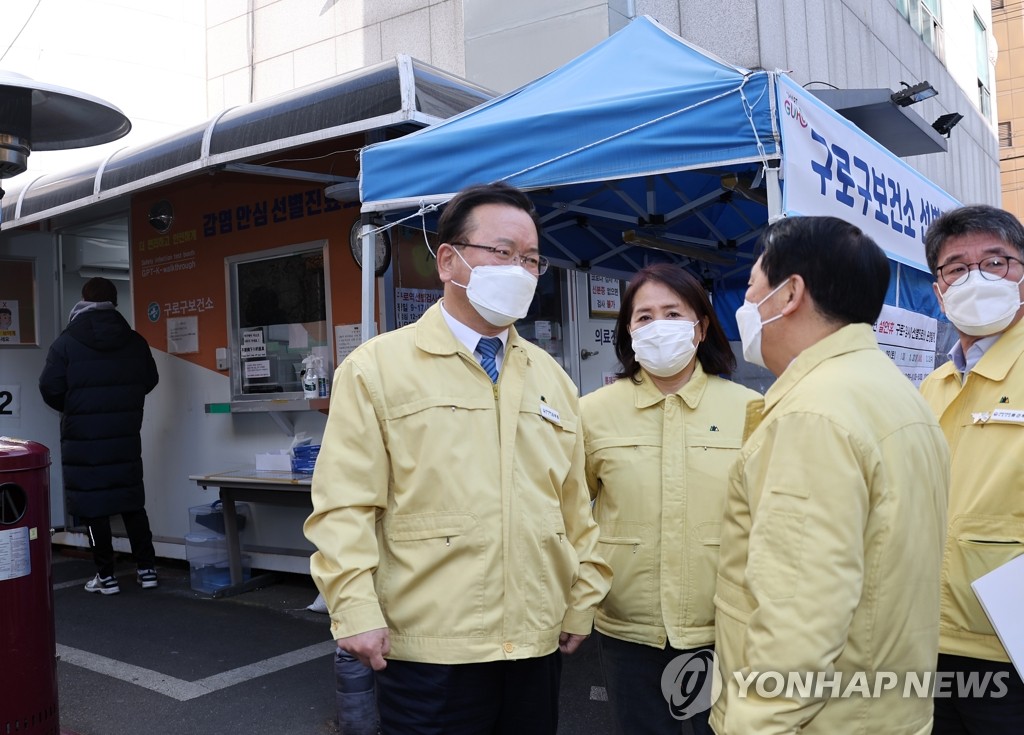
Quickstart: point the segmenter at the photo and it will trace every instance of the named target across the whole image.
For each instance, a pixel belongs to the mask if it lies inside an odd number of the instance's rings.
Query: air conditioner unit
[[[122,243],[86,238],[74,238],[64,250],[65,266],[66,271],[76,272],[85,269],[94,269],[99,268],[127,272],[129,268],[129,253],[127,243]]]

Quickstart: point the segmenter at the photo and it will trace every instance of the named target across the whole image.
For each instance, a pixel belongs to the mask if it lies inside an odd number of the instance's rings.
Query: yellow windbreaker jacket
[[[581,399],[587,460],[587,478],[601,532],[598,549],[614,570],[612,589],[598,610],[595,627],[608,636],[657,647],[694,648],[714,642],[714,593],[726,482],[729,469],[739,452],[747,403],[761,395],[726,379],[706,375],[698,362],[690,380],[676,393],[665,396],[642,371],[640,385],[623,378]]]
[[[1024,379],[1024,319],[1005,332],[983,355],[964,383],[951,361],[940,366],[923,383],[920,389],[937,416],[952,450],[952,469],[948,530],[943,561],[941,593],[940,652],[1007,663],[1008,657],[970,585],[976,579],[1024,552]]]
[[[729,479],[717,590],[716,644],[719,657],[715,683],[722,696],[714,704],[710,722],[719,735],[770,735],[779,733],[927,735],[932,725],[931,696],[904,696],[904,672],[932,673],[937,660],[940,570],[949,477],[947,444],[931,411],[910,382],[878,348],[869,325],[848,325],[799,354],[765,395],[763,410],[751,403],[746,440]],[[801,676],[826,685],[838,675],[839,687],[787,687],[776,693],[773,678],[741,689],[740,682],[768,672],[784,677]],[[896,687],[882,690],[875,675],[881,671],[899,677]],[[864,676],[870,693],[843,695]]]
[[[355,350],[336,370],[327,425],[312,482],[313,511],[303,529],[318,550],[311,558],[311,572],[330,609],[335,639],[386,626],[390,630],[391,659],[454,664],[544,656],[556,649],[560,632],[590,634],[595,608],[610,587],[611,570],[595,552],[599,531],[593,519],[585,480],[583,443],[576,386],[551,357],[510,330],[498,385],[494,385],[472,354],[453,336],[436,303],[415,324],[378,336]]]

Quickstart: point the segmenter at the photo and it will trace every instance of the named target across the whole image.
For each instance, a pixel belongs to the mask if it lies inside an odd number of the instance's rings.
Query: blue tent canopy
[[[530,192],[545,227],[540,249],[557,265],[625,279],[648,262],[680,262],[710,285],[728,335],[735,340],[734,301],[742,300],[758,236],[770,219],[784,214],[780,169],[784,144],[777,107],[779,74],[736,67],[695,48],[648,17],[640,17],[575,60],[526,86],[408,136],[369,146],[361,151],[360,189],[363,213],[379,226],[422,215],[429,225],[436,207],[470,184],[503,180]],[[372,334],[372,310],[368,299],[364,305],[364,334]]]
[[[375,210],[449,197],[469,183],[501,180],[528,189],[634,178],[693,169],[759,162],[778,153],[768,73],[737,68],[697,50],[650,19],[643,16],[578,58],[531,84],[429,128],[427,134],[416,134],[363,149],[361,199]]]

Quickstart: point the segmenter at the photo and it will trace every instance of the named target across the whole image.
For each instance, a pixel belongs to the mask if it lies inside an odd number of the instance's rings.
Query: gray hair
[[[987,233],[995,236],[1018,251],[1024,260],[1024,228],[1015,216],[1005,210],[987,205],[969,205],[945,212],[928,227],[924,238],[926,259],[929,269],[933,274],[937,272],[939,253],[948,239],[973,233]]]

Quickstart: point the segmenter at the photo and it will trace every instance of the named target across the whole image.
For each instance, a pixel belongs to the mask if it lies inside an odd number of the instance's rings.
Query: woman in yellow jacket
[[[587,478],[600,531],[599,550],[615,572],[611,590],[599,608],[595,622],[609,697],[621,731],[629,735],[681,733],[687,719],[698,735],[711,732],[707,725],[710,683],[710,653],[695,654],[714,645],[714,596],[720,531],[728,471],[741,446],[746,404],[760,395],[723,377],[735,368],[735,358],[704,289],[694,277],[678,266],[659,264],[639,270],[625,292],[615,331],[615,347],[622,369],[614,383],[582,398]]]

